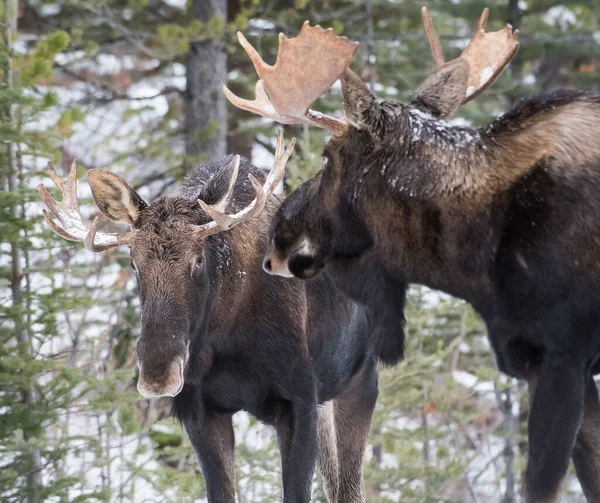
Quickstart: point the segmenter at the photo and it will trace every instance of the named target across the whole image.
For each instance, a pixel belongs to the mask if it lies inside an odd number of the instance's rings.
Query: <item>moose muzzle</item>
[[[168,396],[173,397],[179,394],[183,388],[185,363],[184,358],[180,357],[176,357],[169,364],[157,366],[160,368],[149,368],[140,361],[138,361],[139,373],[139,377],[137,387],[139,393],[145,398],[152,398]]]

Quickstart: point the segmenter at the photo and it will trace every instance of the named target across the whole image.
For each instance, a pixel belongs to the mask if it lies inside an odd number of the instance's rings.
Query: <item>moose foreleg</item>
[[[322,405],[318,409],[318,433],[319,441],[318,464],[327,497],[329,503],[338,503],[339,486],[340,482],[339,477],[339,466],[333,401],[329,401]]]
[[[306,503],[310,502],[312,481],[315,468],[318,450],[317,411],[316,395],[312,394],[311,398],[301,397],[296,397],[287,410],[281,414],[276,423],[276,427],[282,462],[282,472],[284,496],[283,503]]]
[[[584,407],[585,369],[577,362],[560,355],[547,354],[540,369],[533,393],[528,427],[529,439],[529,457],[526,475],[526,491],[528,503],[553,503],[558,501],[561,482],[566,474],[583,416]]]
[[[358,374],[353,377],[343,394],[334,400],[335,420],[340,471],[340,489],[338,503],[361,503],[365,501],[365,493],[363,475],[363,460],[369,433],[372,416],[375,407],[378,394],[377,379],[377,363],[372,359]]]
[[[225,414],[218,414],[207,411],[200,422],[185,421],[184,425],[199,460],[206,483],[208,503],[235,503],[235,464],[234,460],[235,442],[231,415]]]

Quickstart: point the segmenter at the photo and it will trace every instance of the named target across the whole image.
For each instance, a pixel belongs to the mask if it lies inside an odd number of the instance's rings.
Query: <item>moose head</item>
[[[392,102],[379,103],[362,80],[348,68],[358,44],[319,27],[311,27],[305,23],[298,37],[290,40],[281,35],[277,63],[271,67],[265,63],[240,32],[238,38],[252,60],[260,79],[256,86],[256,99],[252,101],[241,99],[225,88],[225,93],[230,102],[236,106],[286,124],[309,124],[329,130],[333,135],[323,151],[322,170],[288,197],[280,208],[271,225],[269,246],[264,263],[265,270],[274,274],[304,278],[314,277],[332,258],[347,258],[359,256],[372,245],[371,231],[363,216],[367,209],[361,207],[364,200],[358,197],[365,172],[372,168],[384,170],[388,164],[402,165],[415,164],[420,153],[402,144],[404,138],[419,135],[424,118],[439,121],[450,118],[461,105],[475,98],[491,85],[518,49],[518,31],[513,31],[509,25],[497,32],[485,33],[488,9],[483,11],[474,37],[459,58],[446,63],[427,9],[423,7],[422,14],[436,69],[426,80],[408,105]],[[324,116],[308,107],[338,79],[341,79],[345,118]],[[380,201],[381,208],[368,208],[369,213],[384,214],[385,201]]]
[[[43,185],[37,187],[45,206],[44,216],[49,228],[69,241],[83,242],[89,251],[100,252],[119,246],[129,246],[132,268],[136,276],[141,303],[141,331],[137,346],[139,374],[138,390],[144,397],[175,396],[182,390],[186,370],[190,357],[190,344],[206,321],[218,289],[221,294],[233,281],[227,281],[228,269],[222,248],[228,245],[224,242],[209,249],[208,243],[214,236],[258,215],[283,176],[286,163],[294,147],[294,141],[285,149],[280,131],[272,169],[262,185],[252,173],[259,176],[256,169],[236,154],[206,184],[190,182],[178,196],[163,197],[148,205],[120,176],[101,170],[89,170],[88,179],[96,205],[108,219],[129,227],[128,233],[112,234],[98,232],[98,218],[94,219],[89,229],[83,221],[78,206],[76,166],[74,161],[66,179],[61,179],[51,164],[47,166],[49,175],[62,194],[62,202],[55,200]],[[239,172],[246,174],[249,181],[238,179]],[[255,236],[249,235],[246,241],[250,242]],[[200,193],[205,200],[198,199]]]

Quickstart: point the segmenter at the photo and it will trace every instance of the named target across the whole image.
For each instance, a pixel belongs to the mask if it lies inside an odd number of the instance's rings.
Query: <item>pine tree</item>
[[[18,6],[15,0],[7,0],[1,7],[5,29],[0,46],[0,70],[2,77],[0,92],[0,121],[5,147],[0,150],[0,179],[2,190],[0,194],[0,212],[2,224],[2,241],[0,269],[10,291],[10,301],[0,306],[0,373],[2,385],[0,396],[0,437],[3,446],[2,461],[3,468],[0,483],[1,492],[6,501],[26,501],[33,503],[41,501],[50,494],[61,494],[61,487],[42,487],[41,474],[42,464],[48,461],[46,437],[43,427],[56,413],[53,407],[49,409],[45,393],[48,389],[38,381],[39,376],[57,370],[54,362],[37,360],[35,355],[40,343],[35,339],[41,323],[45,329],[52,330],[51,313],[46,312],[43,320],[36,308],[40,299],[32,284],[31,269],[32,232],[34,228],[27,214],[27,207],[33,193],[27,189],[28,173],[24,167],[24,160],[46,147],[35,132],[26,128],[39,114],[57,104],[56,96],[49,92],[38,99],[27,92],[41,79],[50,73],[55,55],[64,49],[70,40],[65,32],[57,32],[38,43],[30,55],[18,55],[15,48]]]

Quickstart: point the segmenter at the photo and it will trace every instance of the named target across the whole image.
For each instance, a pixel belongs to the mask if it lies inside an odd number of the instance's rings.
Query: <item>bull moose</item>
[[[130,232],[118,234],[97,233],[97,218],[88,231],[78,208],[75,164],[64,181],[49,164],[49,174],[64,196],[62,202],[55,201],[42,184],[37,188],[50,213],[43,211],[49,227],[68,240],[83,241],[88,249],[97,252],[121,245],[129,246],[141,302],[141,333],[137,345],[139,376],[137,388],[144,397],[173,396],[173,412],[184,426],[203,469],[210,503],[235,503],[234,442],[232,415],[243,409],[276,429],[281,454],[284,502],[308,502],[317,457],[329,502],[349,503],[364,501],[362,461],[377,393],[377,353],[373,344],[370,317],[364,308],[348,300],[326,275],[309,282],[289,281],[264,273],[262,264],[269,221],[280,202],[271,193],[281,179],[294,142],[285,150],[280,131],[273,167],[263,186],[258,181],[264,175],[246,160],[236,156],[196,167],[176,196],[159,198],[149,205],[120,177],[105,171],[89,170],[88,179],[97,206],[108,219],[130,226]]]
[[[487,8],[483,13],[473,39],[460,57],[445,64],[438,38],[425,8],[423,16],[436,68],[409,103],[378,102],[363,81],[348,68],[357,45],[322,28],[305,25],[297,38],[289,40],[282,36],[276,65],[267,66],[242,35],[238,34],[260,77],[254,101],[243,100],[225,89],[228,99],[236,106],[287,124],[309,124],[328,129],[333,135],[324,148],[322,169],[285,200],[272,221],[264,268],[275,274],[313,279],[322,269],[351,297],[367,304],[374,300],[392,311],[405,284],[413,281],[467,300],[484,319],[500,371],[528,381],[531,401],[525,491],[528,502],[557,502],[571,456],[588,501],[600,502],[600,403],[593,375],[600,371],[600,146],[600,95],[564,89],[524,99],[506,114],[482,129],[452,126],[445,122],[462,104],[483,92],[518,50],[518,35],[509,25],[497,32],[486,33]],[[307,108],[340,77],[346,118],[327,117]],[[334,63],[318,66],[324,54]]]

